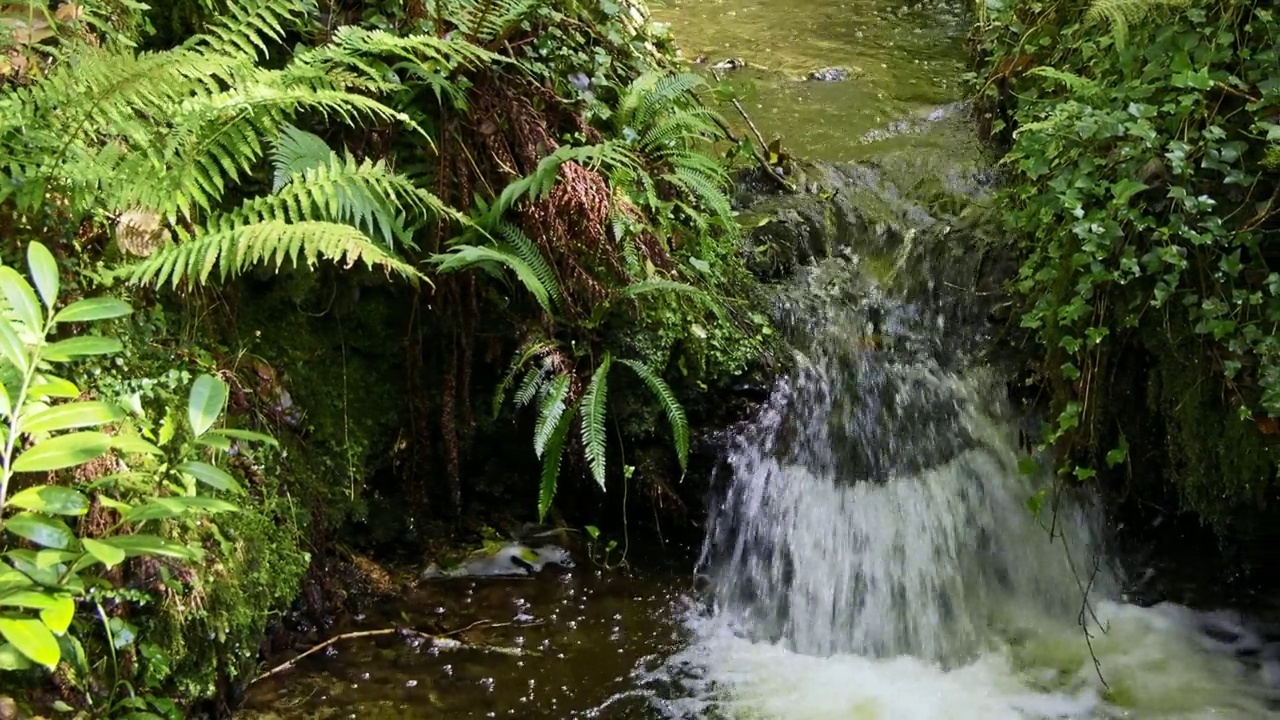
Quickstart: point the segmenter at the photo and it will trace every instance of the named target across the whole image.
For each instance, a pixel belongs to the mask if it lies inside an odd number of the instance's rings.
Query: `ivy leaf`
[[[53,485],[42,485],[25,489],[11,497],[7,504],[20,508],[49,515],[59,515],[78,516],[86,514],[89,508],[89,500],[80,492],[71,488]]]
[[[31,275],[41,298],[46,308],[52,310],[57,298],[59,290],[59,275],[57,263],[50,251],[42,244],[38,242],[32,242],[28,247],[28,263]]]
[[[0,616],[0,634],[25,656],[36,663],[48,667],[56,666],[60,658],[60,649],[56,639],[50,630],[42,621],[29,618],[6,617]]]
[[[100,457],[110,450],[111,444],[111,437],[99,432],[77,432],[58,436],[42,441],[25,451],[13,461],[12,468],[13,472],[42,472],[80,465]]]
[[[132,313],[133,309],[129,304],[114,298],[102,297],[79,300],[69,305],[55,315],[55,322],[90,322],[121,317]]]
[[[190,391],[188,402],[188,417],[194,435],[198,437],[204,435],[212,426],[221,414],[227,397],[227,387],[225,382],[211,375],[205,374],[196,379]]]

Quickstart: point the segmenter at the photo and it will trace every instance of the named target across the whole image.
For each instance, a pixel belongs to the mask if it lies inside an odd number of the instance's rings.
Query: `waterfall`
[[[751,638],[779,643],[795,652],[814,655],[849,653],[877,657],[909,655],[948,665],[971,660],[1014,615],[1027,609],[1069,620],[1079,613],[1092,570],[1093,538],[1084,511],[1060,512],[1051,537],[1049,512],[1037,519],[1026,505],[1038,483],[1020,472],[1016,428],[1002,408],[998,376],[987,368],[966,363],[962,332],[945,315],[897,300],[870,283],[862,283],[856,297],[843,292],[842,305],[818,309],[808,300],[793,309],[799,345],[793,372],[776,387],[758,419],[736,435],[727,454],[728,485],[709,525],[703,561],[711,578],[716,610]]]

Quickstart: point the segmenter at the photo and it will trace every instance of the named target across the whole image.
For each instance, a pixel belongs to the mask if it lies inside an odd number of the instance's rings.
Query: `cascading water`
[[[995,374],[962,364],[964,328],[954,328],[946,315],[894,301],[871,283],[858,288],[859,299],[823,312],[803,301],[793,314],[802,324],[795,372],[776,388],[760,419],[736,437],[728,456],[729,488],[709,531],[706,552],[718,611],[754,638],[775,641],[796,652],[815,655],[850,653],[879,657],[910,655],[950,665],[971,659],[1018,607],[1036,608],[1067,620],[1076,616],[1083,601],[1075,567],[1084,568],[1093,544],[1084,522],[1059,522],[1057,542],[1025,507],[1033,484],[1019,473],[1016,429],[1000,416]],[[834,270],[858,277],[847,261]]]
[[[1280,668],[1265,658],[1275,650],[1248,628],[1172,605],[1144,609],[1117,602],[1117,582],[1098,557],[1094,515],[1085,503],[1066,503],[1038,518],[1026,507],[1038,481],[1020,471],[1017,426],[1004,409],[999,374],[971,360],[977,326],[965,320],[964,303],[939,303],[934,280],[912,294],[934,299],[913,304],[884,290],[857,258],[839,258],[822,263],[780,307],[798,348],[794,370],[775,389],[759,416],[731,441],[701,564],[713,599],[711,611],[690,614],[693,642],[657,675],[679,677],[684,689],[655,703],[667,717],[772,720],[1022,720],[1047,718],[1246,719],[1279,718],[1263,679]],[[912,263],[905,247],[894,272]],[[1217,641],[1203,632],[1217,623]]]

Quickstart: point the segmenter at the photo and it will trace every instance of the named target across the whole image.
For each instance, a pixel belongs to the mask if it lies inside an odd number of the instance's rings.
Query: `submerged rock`
[[[805,79],[818,82],[837,82],[847,80],[854,76],[855,72],[851,68],[840,66],[834,66],[817,69],[805,75]]]
[[[495,551],[482,551],[475,553],[459,566],[445,569],[433,564],[422,573],[423,579],[469,577],[505,577],[534,575],[550,565],[562,568],[574,568],[574,563],[567,549],[554,545],[547,545],[535,548],[519,543],[510,543],[499,548]]]

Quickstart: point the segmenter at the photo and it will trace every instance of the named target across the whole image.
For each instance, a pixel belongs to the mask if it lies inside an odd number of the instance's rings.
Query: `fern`
[[[1044,77],[1061,83],[1068,88],[1071,92],[1084,97],[1092,97],[1101,93],[1102,89],[1095,81],[1069,72],[1046,66],[1040,66],[1031,70],[1028,74]]]
[[[676,454],[682,471],[687,468],[689,448],[689,429],[686,413],[669,386],[652,368],[641,362],[625,359],[620,361],[634,371],[646,385],[662,407],[671,427]]]
[[[370,268],[378,267],[410,280],[425,279],[417,270],[392,255],[355,228],[337,223],[311,221],[291,223],[273,220],[249,225],[233,224],[226,229],[194,235],[179,230],[179,242],[156,252],[145,260],[126,269],[126,275],[133,283],[159,285],[169,283],[175,287],[184,280],[205,283],[216,267],[219,279],[225,280],[240,274],[253,265],[273,265],[280,270],[285,264],[313,266],[320,257],[350,268],[359,262]]]
[[[540,482],[538,507],[539,523],[544,519],[551,506],[557,491],[558,480],[565,444],[572,426],[572,417],[579,410],[576,404],[562,415],[547,441],[542,459],[543,465]]]
[[[605,488],[606,478],[607,443],[605,428],[605,421],[607,405],[607,377],[613,360],[607,352],[596,369],[581,399],[582,407],[580,414],[583,449],[591,474],[601,488]]]
[[[1123,47],[1127,42],[1130,26],[1146,18],[1159,9],[1186,7],[1190,0],[1092,0],[1085,14],[1086,20],[1092,22],[1106,21],[1113,32],[1117,46]]]
[[[528,369],[515,394],[513,401],[517,407],[523,407],[529,404],[542,388],[547,376],[546,366],[536,366]]]
[[[524,343],[513,359],[495,391],[492,412],[495,418],[499,415],[501,406],[505,402],[507,394],[520,370],[532,359],[552,353],[556,348],[555,343],[539,338]]]
[[[543,284],[536,270],[510,248],[498,245],[488,246],[459,245],[452,248],[448,253],[434,256],[429,260],[436,264],[439,271],[444,273],[476,268],[493,270],[497,267],[503,267],[511,270],[544,310],[548,313],[553,313],[552,289]]]
[[[550,441],[567,407],[571,382],[571,377],[566,374],[560,374],[548,385],[539,410],[539,417],[535,426],[534,441],[534,447],[537,457],[542,458],[548,442]]]
[[[273,192],[277,192],[287,184],[296,176],[308,170],[330,163],[336,155],[324,140],[316,135],[286,124],[277,138],[272,154],[272,162],[274,170],[273,185]]]

